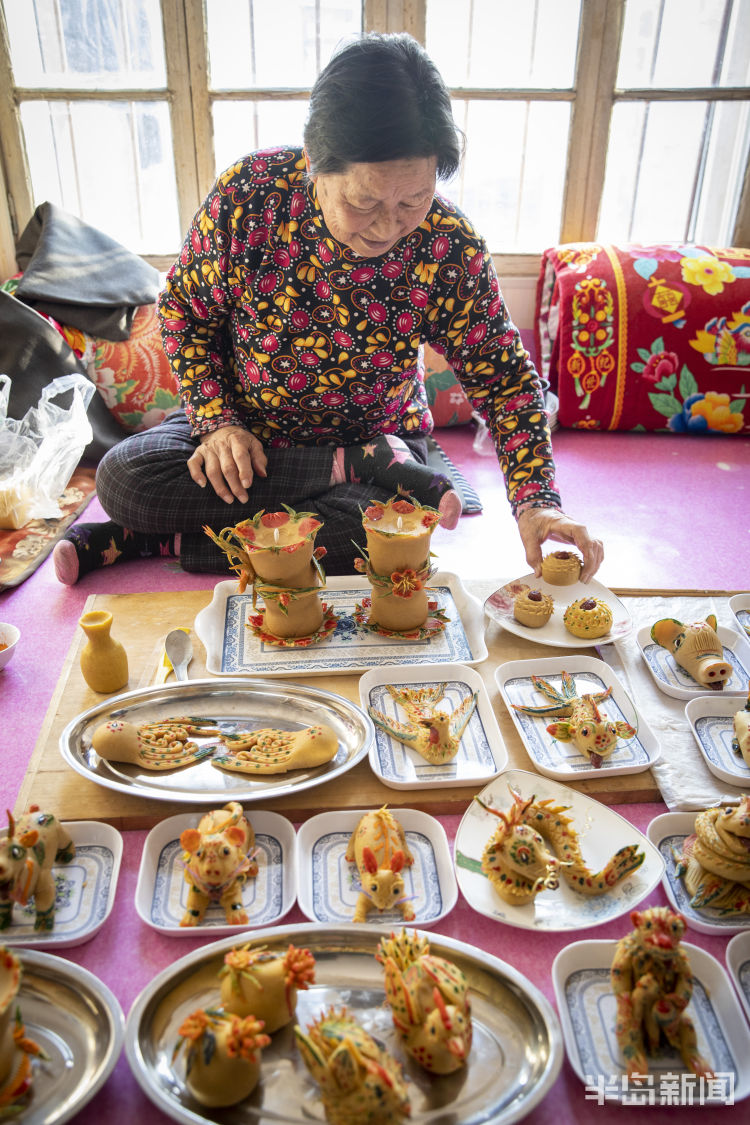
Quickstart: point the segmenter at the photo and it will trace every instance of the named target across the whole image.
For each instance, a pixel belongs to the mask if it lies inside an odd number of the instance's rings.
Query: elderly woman
[[[164,347],[179,379],[183,408],[152,430],[127,438],[104,456],[97,474],[97,493],[112,522],[74,526],[55,551],[56,575],[68,585],[92,568],[147,554],[176,554],[187,571],[225,571],[226,559],[202,528],[220,529],[282,504],[315,514],[325,524],[316,541],[327,548],[326,570],[351,574],[363,507],[401,492],[440,509],[443,526],[455,527],[461,506],[449,479],[427,469],[425,436],[433,427],[417,359],[421,342],[448,356],[473,406],[489,425],[529,565],[540,574],[542,543],[548,539],[577,546],[584,557],[582,578],[590,579],[602,561],[602,544],[561,510],[539,377],[508,315],[486,245],[460,210],[436,193],[436,180],[456,173],[462,151],[446,88],[437,69],[416,41],[405,35],[368,35],[339,49],[314,84],[302,148],[280,148],[246,155],[220,176],[195,218],[159,302]]]

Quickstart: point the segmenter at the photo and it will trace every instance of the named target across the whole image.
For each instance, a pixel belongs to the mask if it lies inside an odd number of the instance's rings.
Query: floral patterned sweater
[[[228,424],[242,424],[270,448],[304,444],[354,445],[383,432],[406,436],[432,431],[432,422],[418,361],[419,343],[426,341],[448,357],[476,411],[485,419],[494,438],[511,506],[559,505],[540,380],[504,305],[488,249],[460,210],[436,194],[426,220],[382,258],[364,259],[330,236],[300,149],[274,149],[248,155],[222,174],[199,210],[158,302],[165,350],[178,377],[186,413],[196,436]]]

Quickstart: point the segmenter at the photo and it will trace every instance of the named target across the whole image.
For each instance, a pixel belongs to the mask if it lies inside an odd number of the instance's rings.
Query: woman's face
[[[354,163],[343,173],[325,173],[314,176],[318,199],[327,228],[333,237],[363,257],[369,258],[383,256],[402,238],[417,228],[427,215],[434,196],[436,180],[436,156],[371,163]]]

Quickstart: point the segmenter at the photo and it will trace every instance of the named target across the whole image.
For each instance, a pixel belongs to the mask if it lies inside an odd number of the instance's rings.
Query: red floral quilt
[[[693,245],[618,246],[595,243],[578,243],[552,247],[543,254],[537,293],[535,332],[540,369],[559,398],[559,424],[572,429],[669,431],[684,433],[750,434],[750,249],[715,249]]]

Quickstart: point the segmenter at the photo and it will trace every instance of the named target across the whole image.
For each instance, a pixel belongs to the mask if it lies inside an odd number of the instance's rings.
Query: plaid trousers
[[[366,482],[331,485],[334,446],[297,446],[286,449],[267,449],[267,478],[254,477],[246,504],[236,500],[228,504],[217,496],[209,482],[203,489],[191,479],[186,462],[198,444],[182,409],[152,429],[127,437],[107,452],[97,468],[97,494],[103,508],[114,522],[134,531],[155,534],[181,533],[180,563],[187,572],[227,573],[227,558],[202,530],[205,524],[217,532],[253,516],[260,510],[277,511],[283,503],[294,509],[312,513],[324,523],[316,538],[316,545],[325,546],[327,553],[322,565],[329,574],[352,574],[354,558],[360,553],[354,543],[364,544],[361,510],[373,501],[388,501],[390,493]],[[427,463],[426,441],[422,436],[404,438],[416,461]]]

